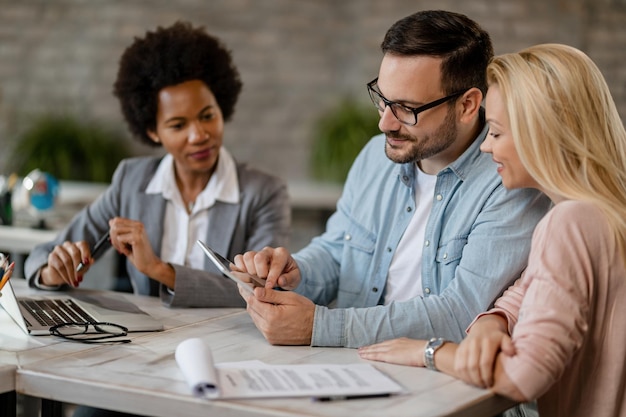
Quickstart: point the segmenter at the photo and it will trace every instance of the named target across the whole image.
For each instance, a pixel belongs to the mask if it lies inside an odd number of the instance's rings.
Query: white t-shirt
[[[393,301],[404,301],[423,295],[421,272],[422,264],[422,254],[426,225],[432,208],[437,176],[424,173],[416,166],[416,175],[415,192],[416,208],[412,218],[399,243],[390,265],[386,285],[385,299],[384,303],[388,304]]]
[[[169,154],[163,158],[154,176],[146,188],[146,194],[162,194],[167,201],[165,212],[161,250],[161,259],[165,262],[173,263],[197,269],[202,269],[206,258],[200,247],[195,243],[198,239],[205,240],[207,231],[210,226],[209,221],[209,210],[217,200],[235,204],[239,202],[239,188],[235,162],[227,150],[222,146],[216,169],[202,192],[197,197],[191,213],[187,213],[182,197],[176,183],[174,172],[174,158]]]

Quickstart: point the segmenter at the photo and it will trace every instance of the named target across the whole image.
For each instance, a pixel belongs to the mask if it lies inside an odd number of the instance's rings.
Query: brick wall
[[[0,0],[0,145],[9,146],[37,115],[50,111],[70,113],[86,120],[94,120],[125,132],[117,103],[111,94],[118,58],[131,39],[159,25],[166,26],[179,19],[204,25],[231,48],[244,81],[244,88],[234,119],[227,127],[225,143],[235,156],[290,179],[307,179],[312,126],[321,113],[331,107],[346,93],[366,102],[365,83],[376,76],[381,57],[379,45],[387,28],[398,19],[420,9],[441,8],[465,13],[480,23],[491,33],[497,53],[510,52],[535,43],[562,42],[581,48],[593,58],[606,76],[623,118],[626,114],[626,1],[622,0],[436,0],[343,0],[161,0],[147,1],[125,0]],[[0,152],[0,173],[5,173],[6,152]],[[137,152],[148,152],[146,148],[137,148]]]

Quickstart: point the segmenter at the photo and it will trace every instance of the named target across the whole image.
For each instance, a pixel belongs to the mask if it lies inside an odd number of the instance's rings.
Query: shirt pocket
[[[372,261],[376,245],[377,235],[366,228],[357,222],[351,219],[344,234],[344,245],[341,263],[341,278],[339,282],[339,290],[351,293],[358,293],[362,291],[368,277],[372,276]]]
[[[440,246],[438,249],[436,257],[436,261],[440,263],[447,264],[453,262],[458,262],[462,256],[462,252],[467,242],[466,236],[461,238],[453,239]]]
[[[440,271],[438,275],[444,280],[447,278],[451,280],[454,278],[455,271],[462,257],[463,250],[467,243],[467,237],[459,237],[451,240],[440,246],[437,251],[436,260]],[[439,282],[440,288],[445,288],[448,286],[449,282]]]
[[[344,235],[344,240],[347,247],[367,253],[373,253],[376,241],[376,235],[355,221],[351,220]]]

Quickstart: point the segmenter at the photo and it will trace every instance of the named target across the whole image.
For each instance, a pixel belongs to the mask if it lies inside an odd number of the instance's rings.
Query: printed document
[[[329,398],[372,396],[379,396],[405,392],[404,388],[371,364],[363,363],[337,364],[314,364],[271,365],[258,361],[250,361],[214,364],[209,347],[199,337],[182,341],[176,348],[175,357],[181,371],[195,396],[211,399],[255,398],[280,397],[304,397]]]

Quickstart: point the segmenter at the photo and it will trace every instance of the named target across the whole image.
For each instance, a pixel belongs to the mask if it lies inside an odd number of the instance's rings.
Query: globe
[[[30,208],[38,212],[46,211],[54,208],[59,190],[59,182],[54,176],[49,173],[37,169],[30,172],[23,180],[22,184],[26,191]]]

